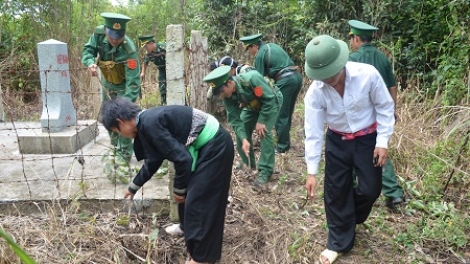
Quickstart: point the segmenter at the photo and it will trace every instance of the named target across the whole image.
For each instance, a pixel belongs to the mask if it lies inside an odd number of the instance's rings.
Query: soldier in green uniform
[[[141,74],[141,79],[143,80],[145,76],[145,71],[147,68],[150,61],[154,63],[158,69],[159,75],[158,74],[159,85],[159,89],[161,97],[161,105],[167,105],[166,98],[166,92],[167,94],[166,85],[166,42],[156,42],[154,36],[150,35],[151,36],[142,36],[138,38],[141,42],[141,46],[146,49],[146,56],[145,56]]]
[[[261,40],[263,34],[257,34],[240,38],[241,41],[245,44],[246,48],[254,58],[254,62],[253,66],[264,76],[266,76],[274,80],[275,84],[280,90],[283,96],[283,103],[275,127],[277,135],[277,142],[276,153],[282,153],[287,152],[290,147],[290,132],[292,116],[297,98],[302,86],[302,77],[297,67],[283,48],[276,44],[272,43],[263,43]]]
[[[238,169],[250,168],[251,169],[256,169],[255,156],[252,150],[247,156],[242,149],[242,142],[246,135],[245,132],[240,133],[240,130],[247,131],[252,131],[253,128],[246,127],[244,122],[241,120],[240,116],[242,108],[231,109],[227,110],[227,103],[229,107],[233,105],[239,105],[237,98],[234,93],[230,98],[224,98],[222,101],[227,117],[229,123],[235,133],[237,151],[242,159],[242,163],[237,164],[236,167]],[[231,67],[230,72],[229,72],[231,76],[238,76],[238,75],[251,70],[255,70],[254,68],[248,65],[238,65],[238,62],[234,60],[230,56],[226,56],[221,59],[217,61],[213,62],[209,65],[210,71],[212,71],[218,67],[226,65]],[[213,90],[209,88],[207,95],[211,100],[214,99],[218,102],[220,101],[218,96],[213,96]]]
[[[363,22],[356,20],[349,20],[349,24],[351,28],[351,32],[349,33],[351,47],[357,51],[350,54],[349,59],[350,61],[366,63],[374,66],[379,72],[384,81],[395,104],[395,108],[396,110],[397,88],[392,66],[388,58],[371,44],[373,33],[378,30],[378,28]],[[403,189],[399,186],[393,166],[389,158],[387,158],[386,164],[383,170],[382,177],[382,192],[386,198],[386,205],[390,207],[403,202]],[[398,120],[396,113],[395,114],[395,120]]]
[[[262,189],[271,177],[274,171],[275,159],[273,137],[271,132],[276,122],[282,102],[282,95],[279,90],[270,86],[259,72],[255,70],[248,71],[234,76],[230,76],[231,66],[222,66],[217,68],[207,75],[204,79],[212,88],[214,96],[220,96],[224,103],[229,121],[237,136],[237,147],[244,163],[248,165],[254,165],[255,161],[252,143],[252,131],[255,130],[260,137],[261,151],[260,157],[258,163],[258,176],[254,183],[254,187],[258,189]]]
[[[102,87],[102,100],[106,101],[112,98],[118,97],[124,97],[135,103],[140,93],[141,84],[140,81],[140,65],[138,56],[138,52],[132,40],[125,35],[126,23],[131,19],[124,15],[113,13],[102,13],[101,15],[105,20],[105,24],[97,27],[84,47],[82,54],[82,63],[86,65],[89,71],[92,76],[98,76],[97,70],[99,67],[102,75],[101,83]],[[128,183],[130,174],[131,173],[129,163],[133,153],[133,147],[132,140],[127,138],[121,137],[118,133],[110,132],[111,143],[114,147],[113,154],[108,156],[103,156],[106,163],[104,167],[105,172],[113,182],[118,178],[122,183]]]

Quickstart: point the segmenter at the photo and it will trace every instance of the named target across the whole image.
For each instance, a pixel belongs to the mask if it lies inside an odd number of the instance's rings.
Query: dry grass
[[[289,153],[277,156],[276,172],[270,184],[269,193],[255,193],[251,188],[255,175],[249,172],[234,171],[231,191],[232,201],[228,204],[225,231],[222,263],[318,263],[317,257],[326,244],[326,223],[321,195],[322,183],[320,179],[319,195],[316,200],[305,203],[304,183],[306,170],[303,158],[303,109],[301,96],[292,130],[293,146]],[[113,213],[92,215],[67,213],[68,208],[62,208],[63,213],[59,214],[52,209],[40,215],[0,215],[0,226],[40,263],[183,263],[185,256],[184,241],[180,238],[167,237],[162,227],[168,223],[168,219],[145,217],[133,215],[127,224],[121,224],[119,210]],[[469,247],[452,249],[440,240],[424,240],[418,241],[411,247],[397,241],[397,236],[422,222],[427,216],[422,213],[410,214],[405,205],[392,212],[387,210],[382,201],[378,201],[368,221],[357,228],[356,244],[352,251],[338,259],[337,263],[465,263],[465,258],[470,261]],[[428,170],[429,165],[423,157],[434,154],[432,150],[437,143],[445,140],[449,135],[459,125],[470,119],[468,108],[442,109],[414,102],[415,98],[407,98],[412,93],[401,93],[399,112],[401,119],[392,140],[391,153],[398,175],[406,182],[416,182],[413,186],[418,189],[426,174],[420,172]],[[461,213],[467,217],[469,202],[466,189],[454,183],[447,199],[460,205]],[[464,154],[459,164],[449,163],[448,172],[455,166],[459,176],[467,179],[458,183],[468,188],[468,155]],[[13,251],[0,239],[0,264],[19,263]],[[408,198],[418,198],[415,193],[406,190]],[[443,175],[443,185],[448,175]],[[156,229],[160,235],[155,236]]]

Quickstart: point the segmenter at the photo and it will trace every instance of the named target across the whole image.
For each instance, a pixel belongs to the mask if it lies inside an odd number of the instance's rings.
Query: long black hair
[[[117,120],[131,120],[137,116],[141,109],[138,105],[125,98],[117,97],[117,98],[106,101],[102,104],[100,111],[100,121],[107,130],[111,130],[114,128],[119,128]]]

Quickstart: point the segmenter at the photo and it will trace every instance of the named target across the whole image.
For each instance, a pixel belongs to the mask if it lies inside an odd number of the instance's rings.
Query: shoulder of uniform
[[[282,49],[283,48],[279,45],[275,43],[268,43],[271,49],[272,48],[278,49],[278,48]]]
[[[127,53],[132,53],[137,51],[135,46],[132,40],[126,36],[125,37],[125,38],[123,42],[124,48],[126,49]]]
[[[104,35],[105,33],[104,25],[99,25],[101,26],[97,26],[95,29],[95,32],[93,33],[97,34]]]
[[[355,51],[349,54],[349,58],[356,58],[361,54],[357,51]]]
[[[164,42],[161,42],[157,43],[157,52],[166,52],[166,43]]]
[[[240,84],[245,87],[250,85],[250,81],[252,77],[252,72],[256,72],[254,71],[249,71],[244,73],[243,73],[239,75]]]
[[[258,53],[260,51],[267,50],[268,48],[268,44],[270,43],[262,43],[259,47]]]

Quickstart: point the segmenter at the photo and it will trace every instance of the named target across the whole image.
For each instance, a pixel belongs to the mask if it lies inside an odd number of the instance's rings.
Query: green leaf
[[[15,243],[13,239],[4,232],[3,229],[0,229],[0,236],[4,238],[12,248],[15,252],[17,256],[19,256],[23,263],[28,264],[36,264],[36,260],[35,262],[32,258],[31,259],[28,255],[19,245]]]
[[[150,234],[149,236],[149,240],[151,241],[155,241],[157,239],[159,232],[159,230],[158,229],[154,229]]]
[[[412,200],[410,203],[410,205],[414,208],[421,210],[423,210],[427,207],[423,204],[423,202],[419,200]]]

